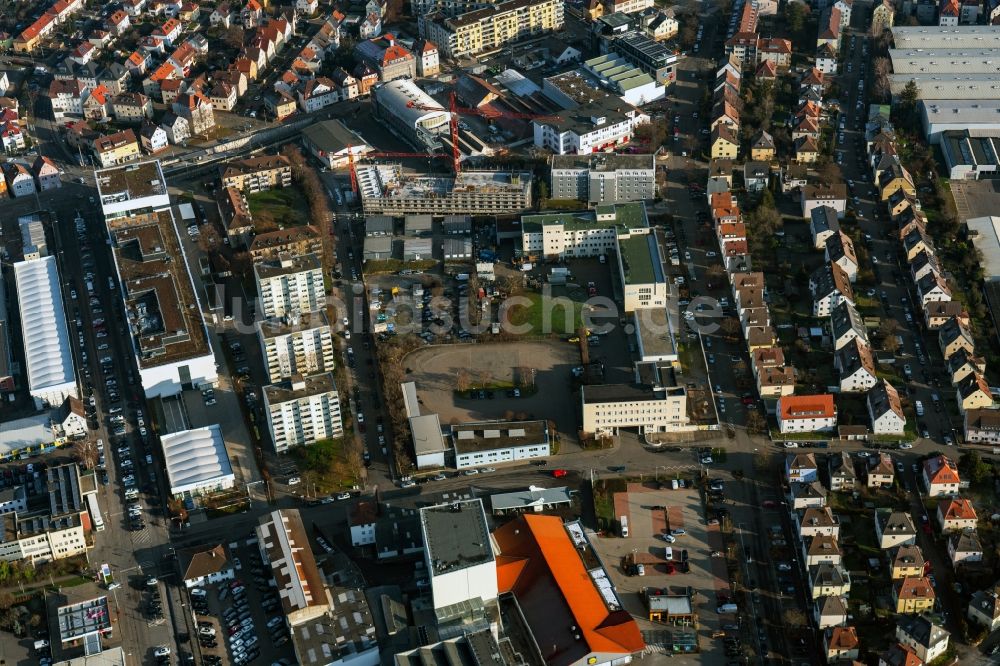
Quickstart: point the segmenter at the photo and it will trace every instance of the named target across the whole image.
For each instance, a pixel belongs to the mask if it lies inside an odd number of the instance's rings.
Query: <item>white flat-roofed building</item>
[[[535,421],[466,423],[450,426],[450,437],[454,451],[456,469],[465,469],[501,462],[510,462],[550,456],[550,442],[547,424],[543,419]]]
[[[581,388],[582,417],[582,430],[598,436],[614,436],[620,428],[636,429],[640,433],[666,432],[686,430],[690,422],[688,415],[686,389],[678,386],[661,387],[632,384],[611,384],[607,385],[589,385]]]
[[[257,284],[262,316],[270,318],[290,316],[299,313],[317,312],[325,307],[326,299],[321,260],[314,253],[294,257],[289,254],[283,254],[277,262],[258,263],[254,264],[254,273]]]
[[[61,650],[69,649],[80,646],[81,642],[90,644],[92,639],[96,639],[99,648],[101,636],[110,638],[113,632],[111,611],[108,596],[100,596],[91,599],[58,607],[56,611],[56,625],[58,629],[58,638]]]
[[[966,223],[969,230],[969,236],[982,255],[982,265],[985,280],[991,282],[1000,279],[1000,216],[988,216],[968,219]]]
[[[964,100],[941,100],[921,101],[920,106],[922,123],[928,141],[935,144],[940,142],[943,132],[951,130],[967,130],[971,133],[980,132],[1000,132],[1000,100]],[[996,72],[1000,73],[1000,49],[995,56],[997,60]]]
[[[890,74],[890,88],[892,97],[896,100],[912,79],[918,89],[920,99],[927,100],[949,99],[954,100],[969,99],[973,100],[986,99],[1000,99],[1000,84],[995,73],[984,73],[968,74],[962,71],[950,72],[935,71],[925,73]]]
[[[295,374],[308,375],[333,371],[335,350],[332,331],[324,311],[312,313],[304,313],[292,316],[286,319],[271,319],[257,322],[257,330],[269,382],[275,383],[288,378]]]
[[[633,320],[640,361],[644,361],[678,363],[679,359],[675,336],[670,324],[666,307],[644,308],[636,309],[633,313]]]
[[[14,263],[14,271],[27,371],[28,387],[38,409],[61,405],[66,398],[79,396],[59,276],[55,257],[51,256],[32,261]]]
[[[343,430],[339,394],[331,372],[307,377],[295,375],[284,385],[270,385],[263,388],[269,429],[276,452],[281,453],[293,446],[313,444],[317,441],[342,436]]]
[[[947,26],[893,26],[891,29],[894,46],[898,49],[941,49],[948,48],[955,49],[978,48],[1000,48],[1000,26],[989,25]]]
[[[963,74],[994,73],[1000,71],[1000,47],[993,48],[939,49],[890,49],[893,71],[896,75],[925,74],[955,72]]]
[[[653,233],[633,235],[627,238],[618,237],[618,250],[616,254],[620,283],[623,287],[624,312],[632,312],[644,308],[665,308],[667,303],[668,289],[666,278],[663,268],[663,258],[660,253],[657,238]]]
[[[159,160],[99,171],[95,172],[98,194],[103,214],[107,217],[139,210],[146,208],[157,210],[171,206],[165,179]],[[133,174],[135,178],[126,178],[124,174]]]
[[[171,495],[175,497],[186,497],[229,489],[235,485],[235,476],[227,453],[223,436],[219,424],[211,426],[167,434],[160,437]]]
[[[418,469],[437,468],[444,467],[449,447],[443,435],[438,414],[415,415],[409,418],[412,441]]]
[[[436,612],[469,601],[480,601],[484,605],[495,605],[498,594],[498,584],[495,555],[481,499],[474,499],[420,509],[421,530],[423,535],[425,564],[430,580],[433,607]]]
[[[216,363],[197,292],[194,288],[187,256],[177,234],[166,183],[158,160],[110,168],[96,171],[95,176],[116,269],[130,334],[130,340],[140,373],[140,380],[147,398],[176,395],[184,389],[216,384],[217,376]]]

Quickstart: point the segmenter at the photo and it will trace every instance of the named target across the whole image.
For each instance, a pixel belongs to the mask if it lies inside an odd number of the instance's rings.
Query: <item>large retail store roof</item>
[[[212,426],[163,435],[161,439],[172,494],[178,494],[223,481],[234,476],[219,425]]]
[[[30,391],[34,393],[52,387],[75,383],[75,374],[55,257],[50,256],[37,260],[14,263],[14,267]]]

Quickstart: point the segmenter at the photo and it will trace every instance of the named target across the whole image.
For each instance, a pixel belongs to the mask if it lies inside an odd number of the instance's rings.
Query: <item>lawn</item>
[[[564,335],[575,334],[582,324],[582,303],[574,300],[567,296],[555,294],[551,296],[530,292],[518,296],[529,300],[530,304],[513,304],[505,311],[510,325],[527,327],[526,335],[545,335],[554,333]]]
[[[320,440],[311,445],[293,447],[289,452],[292,458],[297,461],[302,471],[303,480],[315,494],[323,494],[352,487],[358,482],[360,463],[360,455],[348,449],[344,438]]]
[[[247,202],[254,221],[254,226],[257,232],[272,231],[284,227],[302,225],[308,223],[308,204],[305,197],[299,188],[293,185],[282,189],[264,191],[248,195]]]

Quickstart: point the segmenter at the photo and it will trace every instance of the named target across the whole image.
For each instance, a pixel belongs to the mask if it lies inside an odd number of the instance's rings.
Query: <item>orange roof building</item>
[[[957,495],[959,490],[960,478],[956,465],[951,459],[944,455],[940,455],[924,461],[923,468],[924,485],[928,489],[927,494],[932,497],[942,495]]]
[[[510,593],[517,600],[523,615],[550,666],[584,663],[593,655],[606,662],[610,655],[628,655],[641,652],[645,645],[637,624],[625,609],[611,610],[586,568],[570,533],[559,517],[540,515],[523,515],[492,533],[499,550],[497,562],[498,593]]]
[[[781,433],[798,432],[808,432],[833,429],[837,422],[837,412],[832,394],[817,394],[815,395],[795,395],[783,396],[779,399],[777,412],[779,428]]]

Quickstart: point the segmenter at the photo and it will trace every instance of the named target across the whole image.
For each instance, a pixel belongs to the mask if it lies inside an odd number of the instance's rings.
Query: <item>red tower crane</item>
[[[556,115],[536,114],[523,113],[493,109],[485,109],[458,107],[456,95],[453,91],[449,97],[449,127],[452,146],[451,154],[439,153],[430,154],[422,153],[392,152],[378,152],[368,153],[363,157],[374,158],[384,157],[395,158],[409,158],[450,159],[455,173],[459,174],[461,170],[460,160],[461,156],[458,145],[458,114],[477,115],[490,119],[497,118],[536,119],[561,120],[560,116]],[[352,146],[347,146],[350,175],[352,191],[358,193],[358,187]],[[440,111],[440,107],[423,105],[410,100],[406,107],[424,110]]]
[[[452,147],[452,156],[455,173],[460,173],[460,154],[458,146],[458,114],[471,115],[478,115],[490,119],[503,117],[521,119],[537,119],[560,120],[559,115],[521,113],[510,111],[503,111],[491,108],[483,109],[457,106],[457,98],[455,92],[451,92],[449,96],[449,107],[450,115],[449,124]],[[439,107],[419,104],[411,100],[407,103],[407,107],[424,110],[439,111]]]

